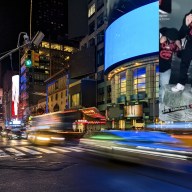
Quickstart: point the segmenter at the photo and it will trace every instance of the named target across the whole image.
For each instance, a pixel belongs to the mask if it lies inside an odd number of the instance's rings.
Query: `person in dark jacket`
[[[183,20],[182,26],[181,27],[179,31],[179,38],[182,39],[186,38],[186,41],[185,48],[182,50],[180,68],[180,75],[178,83],[177,82],[176,86],[172,87],[172,91],[174,92],[183,91],[188,80],[188,69],[190,65],[192,58],[192,9],[190,12],[186,14]]]
[[[160,33],[159,52],[159,63],[160,81],[159,79],[160,85],[160,93],[159,98],[161,103],[164,95],[165,94],[162,94],[164,87],[167,84],[169,84],[169,82],[171,74],[171,65],[173,57],[173,54],[176,54],[181,48],[181,44],[179,40],[179,31],[175,28],[170,28],[164,27],[160,29]]]

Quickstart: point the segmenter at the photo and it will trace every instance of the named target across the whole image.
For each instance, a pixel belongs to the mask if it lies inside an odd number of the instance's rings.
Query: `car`
[[[7,134],[7,138],[11,140],[14,139],[21,139],[22,137],[22,131],[17,129],[18,130],[12,130]]]
[[[21,138],[23,139],[27,139],[28,135],[26,129],[27,128],[22,128],[20,129],[21,133]]]
[[[63,135],[56,132],[46,131],[42,130],[44,131],[39,130],[37,131],[31,131],[28,133],[28,137],[27,139],[33,144],[37,145],[41,145],[58,144],[63,144],[65,139]]]
[[[3,129],[0,133],[2,137],[7,137],[9,132],[12,130],[9,129]]]

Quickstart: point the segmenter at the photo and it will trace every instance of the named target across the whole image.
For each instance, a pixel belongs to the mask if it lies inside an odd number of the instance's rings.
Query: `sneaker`
[[[178,84],[170,89],[174,92],[176,92],[183,91],[185,87],[185,86],[179,83],[176,83]]]

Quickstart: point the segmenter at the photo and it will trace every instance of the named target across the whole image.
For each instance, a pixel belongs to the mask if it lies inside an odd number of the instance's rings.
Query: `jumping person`
[[[170,89],[174,92],[183,91],[188,80],[188,74],[187,76],[188,71],[192,58],[192,10],[187,14],[186,14],[183,20],[182,26],[181,27],[179,31],[179,38],[181,39],[186,38],[186,44],[184,49],[182,50],[180,68],[180,74],[179,81],[176,85]]]
[[[169,82],[171,74],[171,65],[173,57],[173,54],[177,53],[181,48],[181,44],[179,40],[179,31],[175,28],[169,28],[165,27],[160,29],[160,33],[159,52],[159,63],[160,81],[159,79],[160,85],[160,99],[162,103],[163,96],[162,91],[163,93],[163,89],[167,83],[168,85],[169,83]]]

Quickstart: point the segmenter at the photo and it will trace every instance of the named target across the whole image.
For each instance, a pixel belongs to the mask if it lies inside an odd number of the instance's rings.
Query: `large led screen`
[[[159,80],[160,84],[159,95],[159,118],[161,121],[170,122],[179,121],[188,122],[192,122],[192,92],[191,88],[192,84],[192,69],[191,65],[192,57],[191,59],[192,51],[191,52],[192,44],[192,24],[191,20],[192,6],[192,0],[171,0],[171,11],[169,12],[160,8],[159,14],[160,36],[159,43],[160,41],[159,60]],[[174,124],[174,128],[178,127],[178,124]],[[165,3],[165,0],[161,1]],[[190,123],[188,127],[190,129]],[[186,129],[185,125],[183,128]]]
[[[13,118],[17,117],[18,113],[19,101],[19,75],[16,75],[12,76],[12,118]]]
[[[106,31],[105,36],[105,70],[114,64],[124,60],[134,58],[134,57],[152,53],[155,53],[159,51],[159,46],[158,42],[159,36],[159,22],[157,22],[159,19],[159,2],[154,2],[141,7],[134,10],[124,15],[111,24]]]

